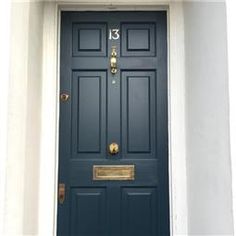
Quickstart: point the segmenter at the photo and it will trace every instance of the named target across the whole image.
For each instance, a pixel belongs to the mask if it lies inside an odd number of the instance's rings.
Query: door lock
[[[111,56],[110,58],[110,62],[111,72],[113,75],[117,73],[117,57],[116,46],[112,46]]]
[[[60,183],[59,185],[58,194],[58,199],[60,204],[63,204],[65,199],[65,184],[64,183]]]
[[[66,101],[69,99],[70,95],[65,93],[62,93],[60,96],[61,101],[65,102]]]

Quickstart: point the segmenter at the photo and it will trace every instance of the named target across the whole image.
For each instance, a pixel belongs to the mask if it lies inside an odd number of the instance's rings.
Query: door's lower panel
[[[122,219],[122,236],[152,236],[157,235],[157,197],[156,188],[147,188],[122,188],[122,215],[121,213]]]
[[[107,225],[106,218],[106,198],[107,194],[106,192],[106,188],[71,188],[71,194],[70,219],[71,217],[70,235],[87,236],[103,236],[107,235],[106,230]]]
[[[104,187],[92,188],[88,187],[76,188],[71,188],[70,215],[70,235],[83,236],[109,236],[113,235],[109,224],[121,224],[121,231],[118,236],[153,236],[157,234],[157,211],[158,213],[157,204],[157,189],[154,187],[146,188],[148,187],[127,187],[117,186],[116,189],[108,187]],[[111,211],[111,209],[117,209],[117,213],[115,210],[112,219],[107,219],[107,212]],[[107,201],[107,199],[114,199],[114,201],[111,200]],[[119,212],[121,217],[118,218]],[[116,200],[120,198],[120,202]]]

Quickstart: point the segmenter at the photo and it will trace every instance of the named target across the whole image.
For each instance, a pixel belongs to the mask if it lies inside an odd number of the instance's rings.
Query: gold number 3
[[[120,34],[119,29],[110,29],[109,32],[109,40],[113,40],[111,39],[115,40],[118,40],[120,36]]]

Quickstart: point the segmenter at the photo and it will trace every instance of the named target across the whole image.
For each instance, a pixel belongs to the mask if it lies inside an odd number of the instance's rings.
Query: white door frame
[[[71,4],[63,4],[51,2],[45,2],[43,38],[43,70],[42,93],[42,122],[41,141],[40,170],[39,223],[38,227],[39,231],[39,235],[56,235],[57,196],[58,158],[59,112],[59,67],[60,63],[59,59],[60,31],[60,14],[61,10],[142,10],[167,10],[168,14],[168,53],[169,57],[168,62],[169,69],[168,78],[168,97],[169,119],[169,175],[170,197],[170,219],[171,235],[187,235],[188,230],[187,223],[188,216],[187,205],[186,161],[185,112],[185,70],[184,66],[185,62],[184,55],[184,24],[182,3],[168,3],[166,0],[161,3],[157,0],[147,2],[144,7],[139,1],[132,0],[127,3],[121,0],[115,0],[116,6],[110,4],[111,1],[107,3],[103,3],[88,1],[85,2],[81,1]]]

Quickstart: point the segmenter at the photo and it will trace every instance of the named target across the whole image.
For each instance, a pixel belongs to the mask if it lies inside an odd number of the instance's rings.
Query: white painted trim
[[[8,134],[7,136],[8,128],[7,124],[8,112],[8,96],[9,88],[10,66],[10,24],[11,6],[10,1],[0,1],[0,26],[1,32],[4,32],[4,37],[0,37],[0,64],[1,68],[0,73],[0,83],[1,93],[0,106],[1,110],[0,117],[0,235],[3,235],[4,229],[4,223],[5,201],[5,197],[6,175],[7,148],[7,140]]]
[[[235,82],[236,74],[235,66],[236,56],[236,44],[235,46],[236,38],[236,27],[235,29],[236,16],[235,14],[236,4],[235,0],[228,0],[226,1],[227,13],[227,23],[228,49],[229,83],[229,94],[230,116],[230,135],[231,159],[232,181],[232,186],[233,206],[234,228],[234,232],[236,232],[236,158],[236,103],[236,80]]]
[[[170,167],[170,180],[172,203],[172,213],[171,217],[173,230],[173,236],[182,235],[188,235],[188,219],[187,198],[187,194],[186,149],[186,137],[185,104],[185,58],[184,35],[184,20],[183,7],[182,3],[171,3],[169,6],[169,79],[169,101],[168,105],[169,109],[169,147],[170,153],[169,157]]]
[[[59,113],[58,115],[59,80],[57,71],[58,49],[58,28],[58,15],[57,4],[53,3],[45,3],[43,31],[43,69],[42,92],[42,115],[41,119],[42,123],[40,163],[40,173],[39,206],[39,224],[38,222],[39,235],[55,235],[54,228],[56,224],[55,217],[55,206],[57,190],[57,183],[58,137],[58,125]]]
[[[43,49],[43,60],[42,115],[41,155],[40,166],[40,182],[39,215],[39,235],[56,235],[57,180],[58,168],[58,137],[59,129],[58,125],[59,113],[59,54],[58,43],[60,32],[59,24],[60,20],[60,10],[133,10],[155,10],[166,9],[168,4],[169,26],[169,102],[169,148],[170,154],[169,158],[170,166],[170,179],[171,231],[173,236],[182,235],[187,235],[188,230],[187,223],[187,191],[186,186],[185,123],[185,80],[184,57],[184,30],[183,11],[181,3],[171,3],[163,5],[165,2],[152,1],[152,4],[146,4],[146,6],[141,6],[138,1],[132,1],[133,6],[128,5],[123,1],[116,0],[117,5],[115,9],[110,3],[99,4],[99,2],[92,4],[89,0],[84,4],[75,3],[71,4],[67,4],[45,3],[44,24]]]

